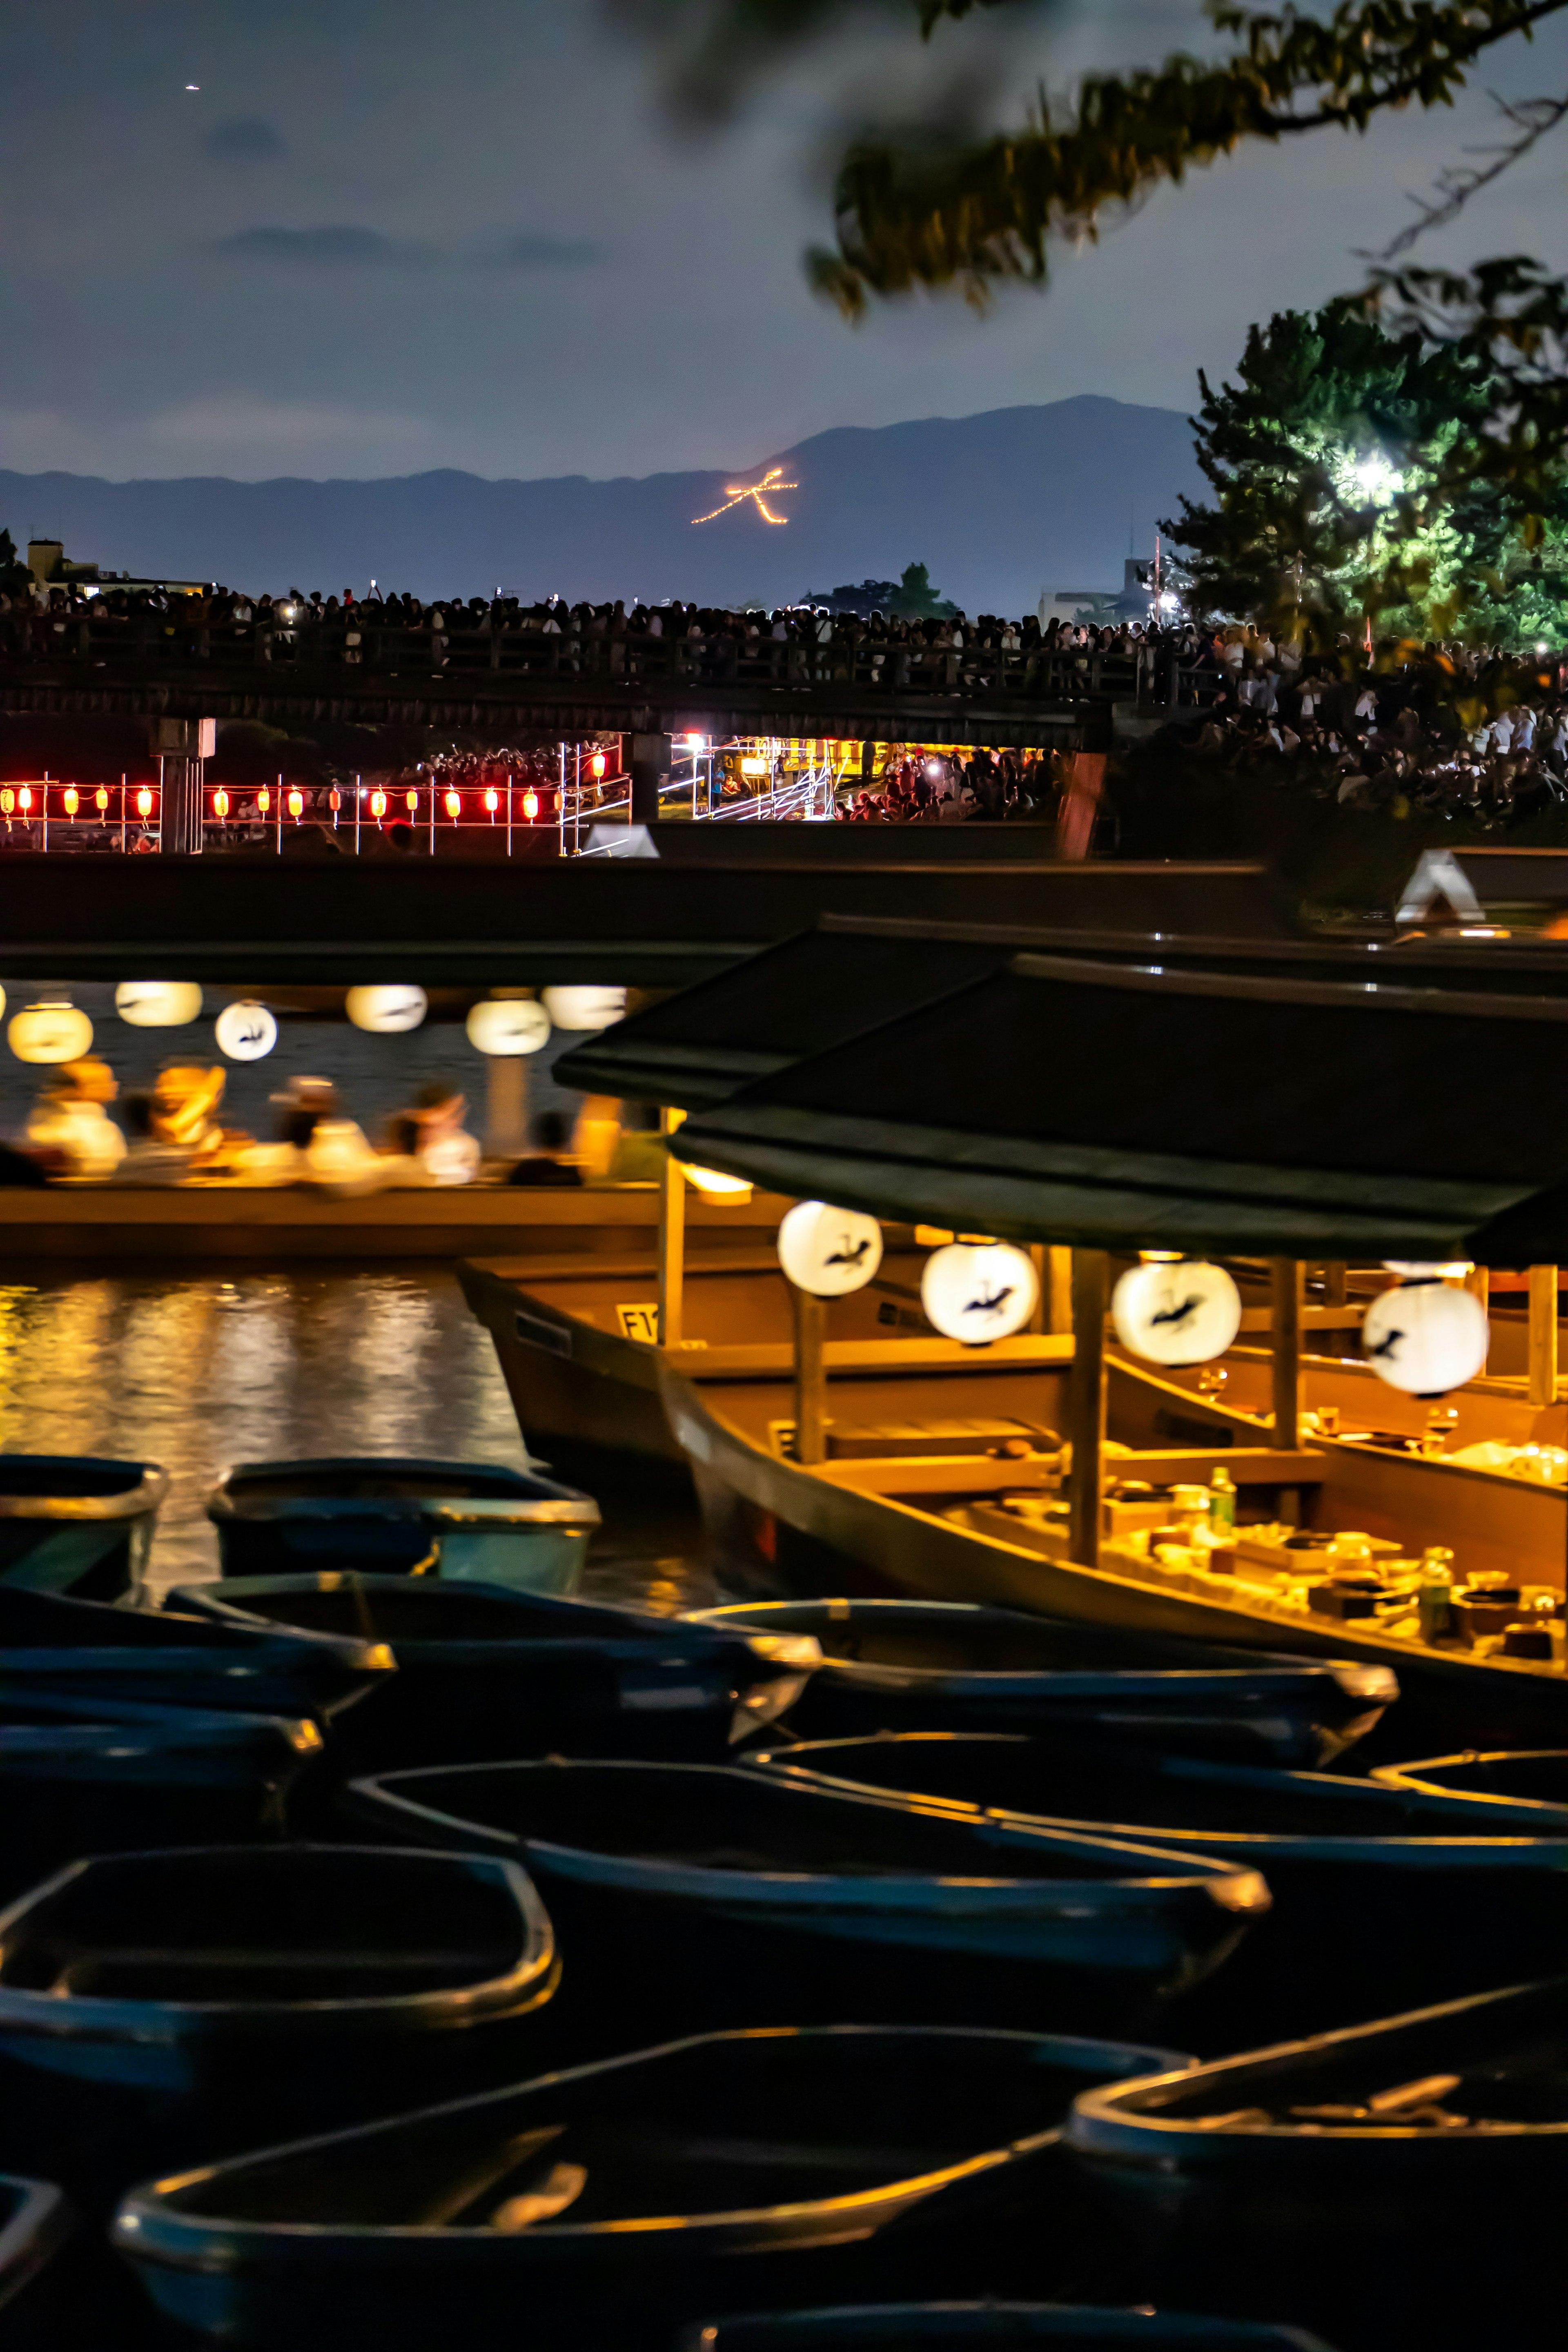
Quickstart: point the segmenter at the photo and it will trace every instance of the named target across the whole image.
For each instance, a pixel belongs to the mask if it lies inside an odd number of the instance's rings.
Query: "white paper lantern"
[[[93,1040],[92,1024],[83,1012],[67,1003],[26,1006],[12,1018],[7,1034],[11,1052],[22,1062],[36,1064],[64,1064],[82,1058],[90,1051]]]
[[[344,1006],[350,1022],[363,1031],[383,1034],[403,1034],[416,1029],[425,1021],[428,1001],[423,989],[413,985],[355,986],[348,991]]]
[[[116,987],[114,1003],[119,1017],[132,1026],[153,1028],[186,1025],[200,1016],[204,997],[200,985],[191,982],[125,982]]]
[[[1014,1336],[1028,1323],[1037,1302],[1037,1286],[1034,1266],[1026,1253],[1012,1244],[952,1243],[936,1250],[925,1263],[921,1282],[921,1301],[928,1319],[943,1335],[973,1346]]]
[[[1176,1259],[1145,1263],[1124,1273],[1116,1284],[1111,1307],[1113,1325],[1120,1340],[1129,1350],[1145,1360],[1174,1368],[1208,1360],[1225,1352],[1234,1342],[1240,1324],[1241,1302],[1235,1282],[1225,1269],[1205,1262]]]
[[[1471,1272],[1473,1261],[1433,1262],[1385,1261],[1382,1262],[1385,1270],[1416,1280],[1445,1278],[1459,1278]]]
[[[600,1031],[623,1018],[626,1008],[626,991],[624,987],[599,985],[568,985],[545,988],[542,1000],[549,1019],[556,1029],[579,1032]]]
[[[1440,1395],[1477,1377],[1485,1366],[1489,1339],[1489,1318],[1482,1303],[1471,1293],[1432,1279],[1403,1283],[1372,1301],[1363,1322],[1363,1349],[1376,1374],[1391,1386],[1423,1398]]]
[[[476,1003],[467,1015],[466,1029],[469,1043],[479,1051],[490,1056],[521,1056],[534,1054],[548,1043],[552,1024],[542,1004],[531,999],[487,999]]]
[[[237,1002],[225,1006],[215,1023],[215,1040],[220,1051],[229,1059],[246,1064],[264,1058],[275,1046],[279,1034],[276,1019],[265,1005],[249,1002]]]
[[[750,1199],[752,1189],[751,1181],[719,1171],[682,1162],[684,1176],[700,1196],[713,1202],[732,1205]]]
[[[883,1245],[879,1223],[873,1216],[814,1201],[795,1202],[781,1222],[776,1238],[779,1259],[787,1278],[798,1288],[819,1297],[842,1297],[862,1288],[873,1279],[880,1265]]]

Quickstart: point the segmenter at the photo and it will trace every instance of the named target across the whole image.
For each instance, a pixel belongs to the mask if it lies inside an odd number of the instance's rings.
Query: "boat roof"
[[[1559,997],[1171,968],[1153,955],[1128,961],[1023,950],[998,957],[986,973],[743,1090],[679,1129],[679,1155],[783,1192],[945,1227],[1094,1246],[1239,1250],[1300,1257],[1455,1259],[1512,1266],[1568,1257],[1568,1002]]]
[[[596,1034],[559,1060],[553,1075],[560,1085],[632,1098],[703,1108],[999,971],[1021,951],[1285,978],[1324,978],[1447,990],[1568,996],[1568,941],[1531,944],[1460,940],[1270,939],[1172,927],[1140,930],[828,914],[813,926]]]

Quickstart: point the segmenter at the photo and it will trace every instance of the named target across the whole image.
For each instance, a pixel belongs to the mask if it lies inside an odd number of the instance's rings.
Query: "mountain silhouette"
[[[1186,420],[1177,412],[1086,395],[1058,402],[873,427],[837,427],[737,467],[614,478],[489,479],[452,469],[375,480],[195,478],[117,482],[65,473],[0,473],[0,517],[16,539],[61,538],[70,558],[135,576],[217,580],[253,592],[365,590],[370,580],[426,598],[507,592],[534,597],[780,603],[867,577],[897,579],[910,562],[926,562],[935,589],[967,610],[1017,614],[1033,609],[1042,590],[1121,588],[1124,556],[1150,551],[1156,520],[1200,485]],[[767,495],[784,525],[769,524],[752,499],[694,523],[774,466],[797,488]]]

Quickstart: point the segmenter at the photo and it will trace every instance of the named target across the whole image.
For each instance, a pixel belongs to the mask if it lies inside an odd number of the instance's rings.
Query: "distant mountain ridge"
[[[835,427],[749,467],[595,480],[583,477],[496,481],[452,469],[371,480],[178,478],[116,482],[60,472],[29,475],[0,469],[0,520],[21,543],[30,536],[63,538],[70,557],[135,575],[217,579],[247,590],[364,591],[370,580],[426,597],[506,591],[533,597],[784,601],[868,576],[897,578],[911,560],[927,562],[934,586],[969,612],[1032,610],[1043,588],[1119,587],[1124,555],[1149,550],[1156,520],[1200,486],[1187,420],[1177,412],[1086,394],[1059,402],[874,427]],[[750,502],[696,525],[736,485],[756,480],[773,465],[799,486],[770,501],[789,521],[770,526]]]

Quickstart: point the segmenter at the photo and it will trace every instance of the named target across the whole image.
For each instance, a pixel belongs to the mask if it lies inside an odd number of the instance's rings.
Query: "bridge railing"
[[[148,669],[340,670],[389,679],[475,681],[487,677],[651,687],[853,688],[876,693],[984,693],[1055,701],[1135,698],[1142,682],[1138,660],[1100,655],[889,644],[869,640],[616,635],[516,620],[447,614],[445,627],[392,625],[360,610],[338,619],[195,625],[157,612],[114,615],[94,604],[84,619],[16,615],[0,626],[0,667],[46,666],[110,674]]]

